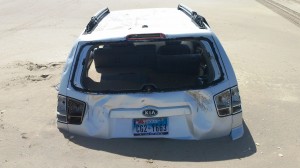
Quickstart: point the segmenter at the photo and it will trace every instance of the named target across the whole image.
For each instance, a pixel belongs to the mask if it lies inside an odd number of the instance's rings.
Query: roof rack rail
[[[197,14],[197,12],[196,12],[184,5],[180,4],[179,4],[177,9],[180,10],[190,17],[193,21],[194,23],[198,25],[201,29],[205,29],[205,27],[204,23],[208,26],[209,26],[208,22],[206,20],[203,16]]]
[[[87,25],[85,31],[86,35],[87,33],[91,33],[99,23],[106,15],[110,13],[109,9],[107,8],[105,8],[99,11],[93,16],[92,15],[91,19]]]

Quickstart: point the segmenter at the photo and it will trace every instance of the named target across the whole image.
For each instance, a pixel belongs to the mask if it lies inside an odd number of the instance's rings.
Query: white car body
[[[242,114],[241,110],[237,113],[220,117],[216,107],[215,96],[220,93],[227,90],[231,93],[231,88],[237,87],[237,81],[231,64],[221,44],[216,36],[211,30],[206,22],[204,22],[205,28],[201,29],[193,23],[192,19],[183,12],[177,9],[147,9],[116,11],[111,12],[105,15],[95,29],[90,33],[83,32],[75,43],[66,62],[65,68],[63,72],[58,94],[63,98],[67,97],[84,102],[85,106],[81,124],[72,124],[68,123],[68,112],[64,113],[57,111],[57,115],[63,118],[64,122],[58,120],[57,125],[59,129],[65,130],[71,133],[92,137],[103,138],[107,139],[112,138],[161,138],[184,139],[197,139],[195,140],[214,138],[225,136],[230,136],[234,140],[242,137],[244,132]],[[213,46],[216,51],[216,58],[219,62],[220,70],[216,76],[223,74],[221,79],[215,84],[199,89],[158,92],[112,93],[95,93],[84,90],[81,81],[82,72],[80,70],[85,66],[79,62],[85,62],[85,58],[81,53],[89,51],[89,43],[98,42],[111,42],[126,41],[128,36],[132,34],[151,34],[159,33],[164,34],[166,39],[185,38],[205,38],[212,42]],[[133,132],[133,119],[146,119],[148,118],[163,118],[167,120],[168,131],[164,134],[136,136]],[[155,116],[150,117],[142,114],[155,111]],[[58,108],[67,108],[70,106],[66,105]],[[148,28],[141,28],[146,24]],[[229,112],[233,109],[230,105]],[[181,6],[190,11],[187,7]],[[217,65],[212,63],[213,67]],[[152,110],[144,112],[148,109]]]

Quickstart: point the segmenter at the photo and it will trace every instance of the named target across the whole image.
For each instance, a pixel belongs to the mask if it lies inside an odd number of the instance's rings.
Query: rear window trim
[[[81,53],[85,46],[90,45],[100,45],[103,43],[109,44],[109,43],[113,44],[123,42],[132,42],[132,40],[128,41],[129,40],[125,40],[121,41],[110,41],[112,42],[106,41],[98,41],[88,42],[80,46],[79,50],[75,56],[75,64],[73,65],[71,78],[70,81],[71,86],[77,91],[85,93],[96,94],[114,94],[135,93],[147,93],[149,92],[138,90],[133,90],[115,91],[111,90],[101,91],[97,91],[89,89],[82,87],[84,88],[77,87],[74,82],[76,73],[78,69],[77,69]],[[208,87],[217,85],[219,83],[224,80],[224,74],[223,69],[220,62],[220,55],[216,52],[216,48],[213,42],[209,39],[205,37],[178,37],[180,38],[175,38],[157,39],[145,40],[148,41],[162,41],[183,40],[202,40],[207,41],[210,45],[215,56],[216,61],[221,74],[220,78],[208,84],[200,85],[202,86],[184,88],[176,89],[171,89],[157,90],[151,91],[151,93],[168,92],[180,91],[193,90],[197,90],[204,89]],[[83,71],[84,69],[80,70]]]

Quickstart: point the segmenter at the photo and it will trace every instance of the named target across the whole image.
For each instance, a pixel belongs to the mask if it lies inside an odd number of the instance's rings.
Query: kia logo
[[[147,117],[152,117],[157,115],[158,113],[158,111],[154,109],[145,109],[147,110],[143,110],[143,115]]]

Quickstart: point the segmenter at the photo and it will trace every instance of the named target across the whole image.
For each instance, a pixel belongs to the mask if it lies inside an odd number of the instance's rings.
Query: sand
[[[227,137],[217,139],[201,141],[188,141],[157,139],[153,140],[119,139],[108,140],[84,138],[60,132],[56,129],[55,116],[57,92],[54,88],[59,82],[64,63],[73,43],[93,14],[98,10],[107,6],[112,10],[160,7],[176,7],[179,1],[143,1],[132,0],[119,2],[115,0],[107,1],[97,0],[85,1],[81,0],[67,1],[33,1],[0,0],[0,75],[0,167],[66,167],[70,168],[83,167],[186,167],[211,167],[300,167],[300,65],[300,29],[298,25],[276,10],[265,7],[262,1],[234,0],[213,1],[209,0],[195,1],[180,1],[198,11],[205,16],[214,31],[220,39],[229,56],[237,76],[243,103],[243,112],[246,131],[244,137],[236,141],[232,141]],[[299,0],[278,0],[278,2],[299,12]]]

